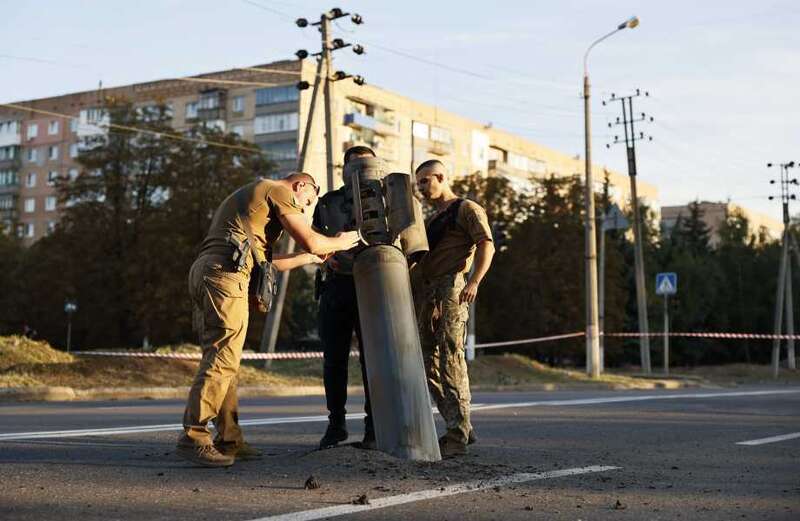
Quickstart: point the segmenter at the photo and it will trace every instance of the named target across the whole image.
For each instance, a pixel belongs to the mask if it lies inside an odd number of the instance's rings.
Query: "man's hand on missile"
[[[340,232],[336,234],[336,238],[340,241],[341,247],[337,250],[344,251],[348,250],[359,244],[360,238],[358,231],[348,231],[346,232]]]

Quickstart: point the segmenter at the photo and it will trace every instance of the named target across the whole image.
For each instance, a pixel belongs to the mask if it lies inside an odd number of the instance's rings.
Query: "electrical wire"
[[[193,138],[177,134],[158,131],[113,123],[106,124],[97,124],[95,125],[102,128],[104,127],[157,136],[175,140],[241,151],[253,154],[263,155],[265,153],[258,148],[235,145],[202,139]],[[4,107],[22,111],[27,111],[39,114],[70,120],[76,119],[75,116],[40,109],[36,109],[15,104],[5,103],[0,103],[0,107]]]

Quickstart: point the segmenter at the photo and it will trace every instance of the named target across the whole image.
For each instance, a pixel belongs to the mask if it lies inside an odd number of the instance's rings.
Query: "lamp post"
[[[68,323],[66,344],[67,352],[70,352],[71,346],[71,335],[72,315],[78,310],[77,302],[73,300],[67,300],[65,303],[64,310],[68,316]]]
[[[600,372],[600,358],[599,339],[597,254],[595,209],[593,193],[593,180],[591,164],[591,134],[590,111],[590,84],[588,72],[588,57],[590,52],[597,44],[624,29],[637,27],[639,23],[638,17],[632,17],[619,25],[616,29],[597,39],[588,47],[584,55],[584,90],[585,137],[585,237],[586,305],[586,348],[587,372],[593,378],[599,378]]]

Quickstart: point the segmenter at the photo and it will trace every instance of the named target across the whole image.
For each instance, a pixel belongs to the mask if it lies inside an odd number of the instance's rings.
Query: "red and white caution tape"
[[[796,340],[800,339],[800,335],[787,335],[783,334],[779,335],[771,334],[747,333],[704,332],[669,332],[668,337],[705,338],[728,339],[736,339],[779,340]],[[641,337],[645,336],[652,337],[664,337],[664,332],[651,332],[646,334],[633,332],[627,332],[623,333],[605,333],[604,336],[613,337]]]
[[[584,336],[585,332],[576,332],[574,333],[570,333],[550,336],[508,341],[485,343],[480,343],[475,345],[475,348],[485,348],[506,346],[536,343],[557,340],[579,337]]]
[[[113,351],[76,351],[71,354],[82,356],[130,357],[141,358],[174,359],[187,360],[198,360],[202,359],[202,354],[198,353],[156,353]],[[318,359],[323,358],[323,352],[279,352],[277,353],[245,353],[241,356],[243,360],[275,360],[298,359]],[[351,351],[350,355],[359,356],[358,351]]]
[[[784,340],[800,340],[800,335],[784,335],[749,333],[699,332],[669,332],[668,337],[727,339]],[[199,353],[160,353],[121,351],[76,351],[72,353],[81,356],[132,357],[141,358],[174,359],[185,360],[200,360],[203,356]],[[475,344],[475,348],[489,348],[530,344],[576,338],[586,336],[584,331],[564,334],[507,341],[484,343]],[[323,352],[314,352],[243,353],[242,360],[279,360],[302,359],[323,359]],[[652,332],[646,334],[634,332],[602,333],[607,337],[636,338],[645,336],[652,337],[661,337],[664,333]],[[351,351],[350,356],[359,356],[358,351]]]

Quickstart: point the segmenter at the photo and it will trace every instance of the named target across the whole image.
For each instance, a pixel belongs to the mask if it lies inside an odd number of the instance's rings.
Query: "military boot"
[[[215,447],[222,455],[233,457],[238,460],[247,461],[261,459],[263,456],[262,452],[246,442],[243,441],[239,443],[229,443],[219,442],[215,443]]]
[[[227,467],[232,465],[235,460],[233,456],[226,455],[221,453],[215,448],[213,444],[201,445],[178,444],[176,448],[176,455],[195,464],[207,467]]]
[[[477,437],[474,431],[474,429],[471,429],[468,436],[467,445],[471,445],[477,442]]]
[[[344,421],[340,422],[331,421],[328,425],[326,431],[319,444],[319,449],[328,449],[337,446],[341,442],[347,440],[348,434]]]
[[[458,435],[449,432],[439,438],[439,447],[442,458],[450,458],[465,455],[467,454],[467,442],[460,440]]]

